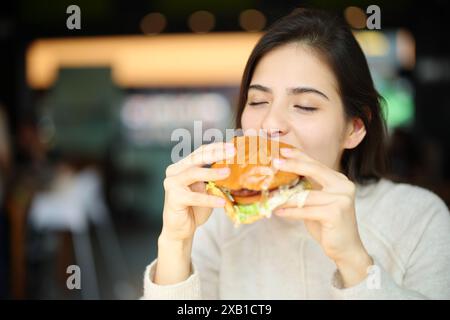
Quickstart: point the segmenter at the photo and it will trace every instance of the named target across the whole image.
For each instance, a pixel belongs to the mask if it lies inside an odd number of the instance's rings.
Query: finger
[[[290,198],[287,202],[277,208],[294,208],[312,206],[325,206],[333,203],[338,200],[338,195],[323,191],[315,190],[308,190],[306,198],[301,204],[298,199],[294,196]]]
[[[324,165],[319,165],[315,163],[311,162],[301,161],[297,159],[283,159],[279,158],[273,160],[273,166],[277,169],[282,171],[291,172],[295,173],[302,176],[305,176],[312,179],[318,183],[323,187],[328,187],[333,185],[336,181],[336,177],[328,171],[332,169],[327,170]]]
[[[204,165],[227,159],[235,155],[235,149],[233,144],[220,142],[201,146],[189,155],[183,159],[167,167],[166,172],[166,176],[171,176],[176,175],[182,172],[191,167]]]
[[[184,191],[177,195],[178,199],[179,197],[180,202],[187,206],[207,207],[212,208],[224,207],[226,202],[223,198],[219,197],[195,192]]]
[[[332,169],[316,161],[310,161],[297,158],[277,158],[273,160],[273,168],[283,171],[296,173],[296,174],[310,178],[318,183],[323,187],[329,187],[334,185],[342,180],[337,177]]]
[[[192,152],[191,155],[194,156],[199,154],[203,152],[207,152],[216,150],[217,149],[221,149],[228,146],[231,148],[232,146],[234,149],[234,144],[230,142],[213,142],[215,143],[204,144],[199,147]]]
[[[190,167],[208,164],[229,158],[235,154],[234,144],[230,143],[225,143],[220,142],[216,143],[213,143],[201,146],[185,158],[176,163],[176,169],[173,174],[177,174],[185,170]]]
[[[278,160],[274,159],[274,168],[281,162],[285,161],[288,162],[287,166],[294,167],[296,168],[295,173],[306,176],[322,185],[324,191],[340,194],[354,195],[356,191],[356,186],[347,176],[326,166],[320,162],[310,157],[304,152],[298,149],[286,148],[281,149],[281,154],[286,157],[290,157],[291,158]],[[286,168],[285,170],[290,170]]]
[[[295,148],[282,148],[281,147],[280,152],[284,157],[289,158],[296,158],[300,160],[302,160],[324,166],[325,168],[331,170],[330,174],[334,174],[337,178],[341,179],[348,180],[348,179],[345,175],[340,172],[334,170],[324,165],[315,159],[311,157],[305,152],[302,150]]]
[[[196,167],[192,167],[183,172],[176,176],[170,177],[176,180],[184,186],[188,186],[196,182],[213,181],[225,179],[230,173],[230,169],[227,167],[216,169]]]
[[[273,212],[278,216],[297,220],[302,220],[302,219],[322,222],[326,221],[327,217],[326,214],[328,207],[324,206],[317,207],[316,205],[311,207],[293,208],[283,208],[277,209]]]

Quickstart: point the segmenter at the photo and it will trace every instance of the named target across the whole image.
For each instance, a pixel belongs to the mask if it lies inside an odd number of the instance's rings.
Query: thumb
[[[193,208],[196,222],[196,225],[199,226],[205,223],[209,218],[211,214],[213,209],[212,208],[202,207],[195,207]]]
[[[190,188],[193,192],[206,193],[206,184],[203,182],[196,182],[191,185],[190,184]]]

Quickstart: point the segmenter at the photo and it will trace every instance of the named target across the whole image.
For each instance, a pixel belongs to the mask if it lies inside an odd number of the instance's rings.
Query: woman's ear
[[[344,142],[343,148],[346,149],[352,149],[358,146],[365,136],[366,134],[366,129],[364,124],[361,118],[351,118],[353,119],[349,122],[347,131]]]

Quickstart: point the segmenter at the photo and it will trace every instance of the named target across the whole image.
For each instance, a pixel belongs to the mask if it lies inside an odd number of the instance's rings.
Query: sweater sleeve
[[[219,295],[218,285],[220,261],[220,250],[218,237],[219,233],[219,228],[218,213],[214,210],[209,220],[196,231],[194,238],[192,250],[192,261],[191,268],[192,272],[188,279],[182,282],[171,285],[158,285],[153,282],[157,260],[154,260],[146,269],[144,276],[144,293],[142,299],[147,299],[184,300],[189,299],[193,300],[204,299],[218,299]]]
[[[221,234],[220,221],[220,216],[224,216],[224,213],[220,214],[218,209],[213,211],[212,216],[205,225],[202,226],[196,231],[193,244],[192,255],[192,261],[198,270],[199,280],[201,284],[201,292],[202,299],[216,300],[220,298],[219,289],[219,275],[221,260],[221,242],[220,238]]]
[[[423,232],[419,237],[417,242],[408,259],[402,283],[396,283],[390,274],[385,270],[376,257],[372,256],[374,264],[369,271],[366,279],[354,287],[343,288],[339,272],[335,272],[333,277],[332,296],[336,299],[450,299],[450,215],[447,207],[437,196],[432,206],[427,209],[432,211],[428,222]]]
[[[194,265],[191,265],[192,272],[188,279],[179,283],[171,285],[158,285],[153,282],[157,260],[154,260],[146,269],[144,275],[144,293],[141,299],[150,300],[193,300],[200,299],[201,295],[198,273]]]

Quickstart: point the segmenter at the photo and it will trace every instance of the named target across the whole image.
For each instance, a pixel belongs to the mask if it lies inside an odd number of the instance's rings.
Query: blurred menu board
[[[172,94],[168,93],[152,94],[132,94],[127,97],[121,111],[121,121],[124,127],[126,135],[130,142],[140,145],[156,144],[165,145],[171,141],[171,135],[173,131],[179,128],[184,128],[190,131],[194,130],[194,123],[201,121],[202,131],[211,128],[215,128],[224,130],[230,123],[231,113],[231,101],[224,95],[220,93],[210,92],[204,93],[176,93]]]

